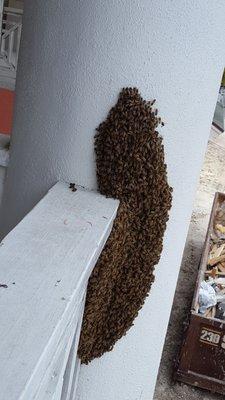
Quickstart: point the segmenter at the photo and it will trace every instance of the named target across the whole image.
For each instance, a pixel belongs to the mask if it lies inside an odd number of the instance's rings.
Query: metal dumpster
[[[216,285],[216,282],[224,282],[224,286],[219,286],[224,294],[225,288],[225,273],[219,272],[219,268],[213,266],[209,266],[210,263],[209,258],[212,247],[212,240],[215,230],[216,219],[221,205],[225,203],[225,194],[216,192],[214,200],[202,255],[199,268],[198,278],[196,284],[194,296],[188,322],[185,329],[183,342],[180,353],[176,362],[174,378],[180,381],[215,392],[225,394],[225,318],[218,318],[219,303],[214,306],[214,315],[206,317],[199,312],[199,296],[201,284],[204,280],[207,282],[208,276],[212,275],[208,284]],[[221,258],[213,259],[212,264],[219,259],[223,260],[224,257],[220,255]],[[218,239],[218,246],[221,246],[222,239]]]

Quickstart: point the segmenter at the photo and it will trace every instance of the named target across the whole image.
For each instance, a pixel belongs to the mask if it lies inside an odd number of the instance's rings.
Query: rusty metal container
[[[179,381],[215,392],[225,394],[225,321],[215,318],[206,318],[197,312],[198,296],[201,282],[204,280],[209,255],[210,241],[210,237],[213,231],[216,212],[219,206],[225,199],[225,194],[216,192],[213,204],[208,228],[202,255],[199,267],[199,272],[188,323],[185,329],[183,342],[179,356],[176,363],[174,378]]]

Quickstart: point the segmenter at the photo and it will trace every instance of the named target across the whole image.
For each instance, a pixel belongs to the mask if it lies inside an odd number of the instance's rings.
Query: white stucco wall
[[[0,220],[1,231],[6,233],[41,197],[56,180],[65,179],[96,189],[93,143],[94,129],[105,118],[108,111],[115,102],[122,86],[137,86],[145,98],[156,98],[160,113],[166,123],[163,132],[170,184],[174,187],[173,206],[164,243],[162,258],[156,270],[156,279],[150,295],[128,335],[117,343],[114,351],[82,368],[78,394],[79,400],[150,400],[152,397],[184,245],[197,181],[208,137],[225,59],[220,47],[225,41],[224,17],[225,11],[225,0],[157,0],[104,1],[100,0],[57,0],[30,0],[25,2],[24,26],[17,85],[17,96],[10,165]]]

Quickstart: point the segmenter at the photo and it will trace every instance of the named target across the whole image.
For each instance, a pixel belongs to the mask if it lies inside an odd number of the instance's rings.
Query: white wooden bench
[[[79,361],[76,355],[82,318],[87,281],[109,235],[118,207],[118,201],[107,198],[97,193],[78,188],[75,192],[70,191],[68,184],[58,182],[38,204],[0,244],[0,284],[8,287],[0,286],[0,400],[74,400],[79,369]]]

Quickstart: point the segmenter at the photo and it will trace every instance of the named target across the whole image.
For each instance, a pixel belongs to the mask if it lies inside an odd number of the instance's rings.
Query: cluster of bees
[[[96,357],[100,357],[104,352],[112,350],[117,340],[121,338],[133,324],[134,320],[143,304],[154,280],[154,267],[159,261],[163,243],[163,237],[172,200],[172,190],[167,181],[167,169],[164,160],[164,150],[161,137],[157,131],[157,126],[162,123],[153,106],[155,101],[144,101],[136,88],[124,88],[121,92],[117,103],[110,111],[106,120],[98,126],[95,141],[98,186],[101,194],[121,200],[120,205],[111,234],[95,267],[89,281],[83,322],[78,353],[82,363],[86,364]]]

